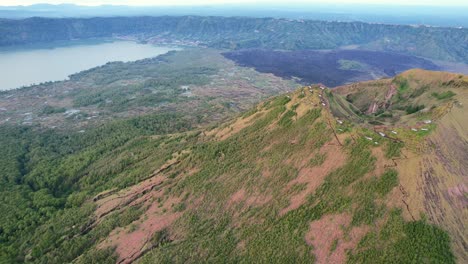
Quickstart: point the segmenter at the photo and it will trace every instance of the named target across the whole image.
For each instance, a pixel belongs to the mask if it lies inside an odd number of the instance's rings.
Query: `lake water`
[[[0,51],[0,90],[5,90],[12,89],[48,81],[57,81],[67,79],[69,75],[104,64],[111,61],[133,61],[156,56],[178,48],[170,47],[157,46],[146,44],[138,44],[134,42],[126,41],[118,41],[114,42],[75,45],[55,48],[51,49],[36,49]]]

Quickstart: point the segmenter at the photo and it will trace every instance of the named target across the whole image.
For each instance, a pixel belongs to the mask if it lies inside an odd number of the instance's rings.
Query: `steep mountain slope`
[[[356,45],[366,49],[395,52],[448,61],[468,62],[468,30],[464,28],[419,27],[396,25],[373,24],[358,22],[334,22],[264,18],[231,17],[161,16],[159,17],[119,17],[82,19],[76,18],[59,19],[41,18],[33,18],[21,20],[0,19],[0,46],[7,46],[27,44],[49,43],[53,41],[100,38],[109,38],[117,36],[132,36],[140,40],[155,42],[177,41],[181,43],[204,45],[216,48],[236,49],[249,48],[281,49],[286,50],[321,49],[334,49],[343,46]]]
[[[466,219],[466,131],[461,123],[460,107],[449,112],[445,105],[463,105],[467,98],[466,78],[450,75],[444,80],[440,74],[416,71],[405,73],[392,81],[397,82],[404,78],[411,77],[410,81],[429,82],[436,80],[457,92],[457,101],[447,100],[422,116],[404,116],[409,119],[390,127],[378,127],[379,131],[391,135],[391,128],[398,134],[383,138],[364,124],[356,125],[343,119],[337,120],[329,109],[331,94],[317,87],[306,87],[286,96],[281,96],[263,104],[231,123],[200,135],[197,144],[176,155],[144,182],[96,201],[97,206],[95,222],[99,222],[115,214],[124,213],[128,206],[140,206],[145,212],[129,226],[114,230],[97,248],[116,247],[118,261],[124,263],[131,262],[149,251],[142,259],[142,263],[169,260],[198,262],[207,259],[214,261],[315,261],[319,263],[358,262],[380,263],[385,261],[450,262],[455,261],[450,249],[450,239],[460,262],[466,257],[466,231],[463,224]],[[406,125],[412,122],[419,129],[426,128],[416,119],[429,117],[439,125],[427,125],[429,130],[411,131]],[[457,142],[456,151],[451,149],[453,142]],[[430,78],[422,78],[421,74],[427,74]],[[450,135],[451,140],[443,140]]]
[[[173,134],[140,136],[123,145],[94,154],[89,164],[71,183],[74,192],[66,200],[67,207],[41,225],[17,246],[22,251],[15,259],[33,262],[118,263],[214,262],[311,263],[443,263],[466,262],[467,171],[467,123],[465,106],[468,102],[468,77],[444,73],[412,70],[394,78],[352,85],[331,90],[319,85],[308,86],[266,101],[228,123],[218,127],[187,132],[175,130]],[[425,104],[414,112],[398,108]],[[3,248],[0,253],[14,252]],[[87,156],[73,157],[79,161]]]
[[[336,92],[355,102],[356,106],[369,113],[376,112],[375,122],[380,122],[384,125],[375,126],[374,131],[382,131],[393,137],[403,140],[405,147],[402,151],[402,159],[394,160],[396,167],[400,174],[400,185],[402,192],[398,194],[401,207],[407,207],[407,219],[421,219],[421,211],[431,222],[443,227],[450,233],[455,251],[461,261],[467,258],[468,241],[466,229],[467,210],[468,174],[468,127],[466,111],[464,107],[468,102],[468,80],[466,76],[437,72],[431,72],[419,70],[410,70],[391,80],[385,80],[338,88]],[[390,129],[394,129],[397,135],[391,134]],[[407,114],[416,110],[418,111],[409,115]],[[417,139],[423,135],[424,140]]]

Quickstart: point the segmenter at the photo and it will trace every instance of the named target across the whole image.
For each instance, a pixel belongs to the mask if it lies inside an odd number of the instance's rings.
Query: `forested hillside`
[[[295,20],[263,18],[229,17],[203,17],[191,16],[173,17],[166,16],[162,17],[116,17],[110,18],[66,19],[33,18],[21,20],[0,20],[0,46],[7,46],[23,44],[33,44],[69,40],[96,38],[106,38],[118,36],[133,36],[143,40],[151,39],[188,41],[194,44],[226,49],[259,48],[294,50],[303,49],[334,49],[342,46],[357,45],[367,49],[397,52],[435,59],[451,61],[468,62],[468,29],[458,28],[419,27],[396,25],[372,24],[356,22],[330,22],[306,20]]]

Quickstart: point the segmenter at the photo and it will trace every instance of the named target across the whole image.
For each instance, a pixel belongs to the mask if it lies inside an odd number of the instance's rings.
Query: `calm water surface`
[[[67,79],[69,75],[104,64],[111,61],[133,61],[156,56],[178,48],[138,44],[134,42],[124,41],[116,41],[116,42],[93,44],[89,44],[61,47],[50,49],[37,49],[0,51],[0,90],[5,90],[12,89],[48,81],[57,81]]]

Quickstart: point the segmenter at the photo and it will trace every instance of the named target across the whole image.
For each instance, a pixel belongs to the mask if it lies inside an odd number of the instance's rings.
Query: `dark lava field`
[[[264,50],[266,49],[248,49],[222,53],[225,57],[234,61],[241,66],[254,68],[258,71],[286,78],[298,77],[303,84],[318,83],[322,83],[328,86],[332,87],[358,81],[362,81],[394,76],[399,73],[412,68],[420,68],[428,70],[442,70],[439,66],[429,60],[413,56],[398,54],[387,52],[360,50],[345,50],[323,51],[308,50],[294,51]]]

